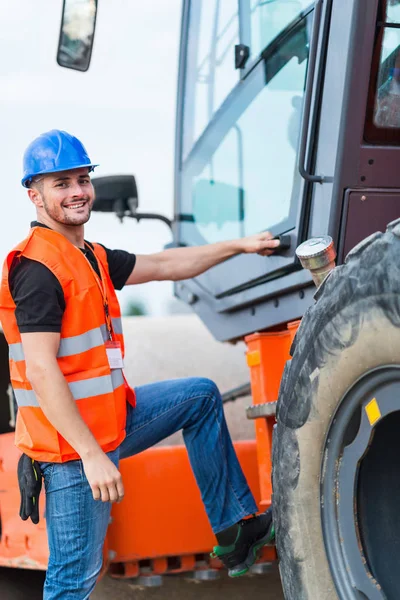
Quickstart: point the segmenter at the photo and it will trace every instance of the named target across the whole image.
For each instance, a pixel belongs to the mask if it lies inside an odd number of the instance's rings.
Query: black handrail
[[[307,171],[305,166],[309,128],[314,79],[318,49],[319,35],[322,13],[323,0],[317,0],[314,11],[313,28],[310,45],[310,49],[307,80],[304,99],[304,105],[300,144],[299,151],[298,168],[301,176],[306,180],[312,182],[322,183],[326,178],[322,175],[313,175]]]
[[[225,403],[234,401],[239,398],[251,395],[251,385],[249,381],[249,383],[243,384],[226,392],[222,394],[222,401],[225,405]]]

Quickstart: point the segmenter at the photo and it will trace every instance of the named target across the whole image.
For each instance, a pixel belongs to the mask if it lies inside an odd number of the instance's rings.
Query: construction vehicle
[[[400,247],[400,2],[396,0],[318,0],[310,5],[304,0],[237,1],[185,0],[183,4],[176,129],[175,212],[171,226],[175,246],[203,244],[268,230],[281,239],[281,252],[269,258],[242,255],[231,259],[195,279],[175,284],[175,295],[189,305],[220,342],[246,341],[252,400],[246,416],[255,421],[256,441],[236,446],[261,509],[270,506],[273,497],[277,548],[283,588],[286,600],[397,600],[400,594],[400,573],[397,567],[400,527],[397,505],[399,448],[399,411],[400,317],[398,260]],[[150,575],[179,570],[212,571],[220,566],[206,558],[211,540],[199,506],[197,516],[202,525],[190,540],[167,531],[168,546],[137,545],[134,523],[126,528],[128,501],[133,503],[128,515],[145,514],[155,494],[140,497],[128,488],[129,498],[114,510],[108,543],[112,550],[110,570],[119,576],[137,576],[147,569]],[[179,504],[179,521],[186,522],[188,506],[194,507],[183,448],[170,450],[155,449],[125,462],[121,470],[166,486],[162,478],[171,468],[178,469],[189,501]],[[135,180],[129,175],[95,180],[98,210],[115,212],[121,219],[155,217],[139,213]],[[60,66],[87,71],[95,32],[96,2],[88,0],[84,30],[71,41],[63,34],[69,15],[64,9],[58,56]],[[1,490],[16,485],[10,434],[0,436],[3,463]],[[3,528],[13,529],[11,513],[3,513],[3,495],[0,499],[3,531],[0,547],[0,565],[8,551]],[[173,488],[161,498],[171,516],[178,513]],[[34,556],[34,533],[25,536],[25,556]],[[264,551],[260,565],[277,558],[271,546]],[[155,459],[164,469],[149,469]],[[44,556],[34,566],[46,565]]]

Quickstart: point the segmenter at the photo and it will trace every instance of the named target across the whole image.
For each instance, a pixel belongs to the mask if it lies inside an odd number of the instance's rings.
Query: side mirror
[[[97,0],[64,0],[63,5],[62,17],[57,56],[57,61],[60,66],[86,72],[89,68],[93,45],[96,21],[97,7]]]
[[[93,211],[106,212],[113,212],[122,220],[124,216],[133,216],[138,207],[138,195],[136,181],[134,175],[119,175],[117,176],[109,176],[92,178],[92,183],[95,190],[95,201],[93,207]]]
[[[172,228],[172,221],[163,215],[152,213],[138,213],[138,195],[136,181],[134,175],[118,175],[93,178],[91,180],[95,190],[95,199],[93,207],[93,211],[104,212],[114,212],[121,221],[126,217],[135,218],[138,222],[143,219],[153,219],[162,221]]]

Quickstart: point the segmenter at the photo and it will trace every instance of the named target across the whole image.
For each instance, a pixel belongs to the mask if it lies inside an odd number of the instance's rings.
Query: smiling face
[[[94,190],[88,172],[88,167],[39,176],[32,184],[28,192],[31,200],[35,204],[39,221],[56,229],[60,226],[79,227],[83,225],[89,220],[94,200]]]

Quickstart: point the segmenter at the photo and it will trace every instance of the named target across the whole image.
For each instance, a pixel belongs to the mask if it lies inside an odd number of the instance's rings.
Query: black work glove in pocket
[[[39,463],[23,453],[18,462],[18,480],[21,498],[20,511],[20,518],[25,521],[30,517],[33,523],[36,524],[39,522],[39,498],[42,486],[42,474],[40,468]]]

